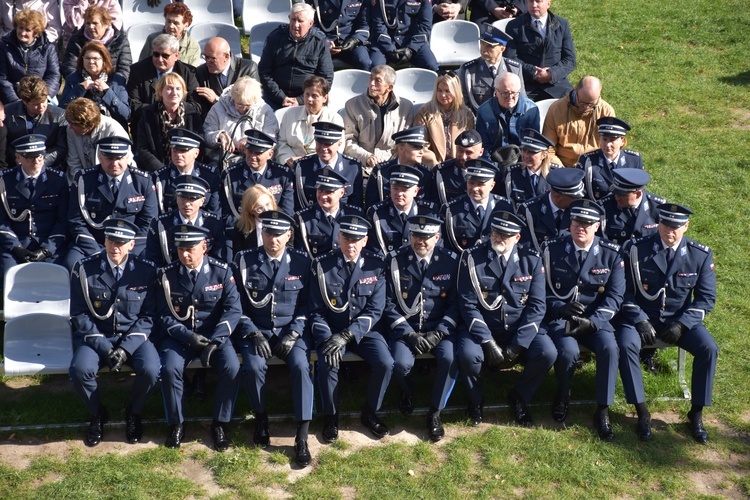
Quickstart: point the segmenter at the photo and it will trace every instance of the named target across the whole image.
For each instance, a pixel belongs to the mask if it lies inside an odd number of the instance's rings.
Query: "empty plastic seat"
[[[346,102],[353,97],[363,94],[367,91],[370,73],[366,71],[357,69],[346,69],[334,72],[333,83],[330,90],[328,98],[328,106],[334,110],[339,110],[343,109]]]
[[[126,33],[134,59],[139,57],[148,36],[154,33],[160,33],[165,25],[162,23],[149,22],[147,23],[136,24],[128,28]]]
[[[539,111],[540,123],[540,131],[544,130],[543,129],[545,118],[548,111],[552,104],[559,99],[550,98],[552,99],[547,99],[536,102]]]
[[[171,3],[169,0],[161,2],[157,7],[149,7],[147,0],[122,0],[121,2],[123,13],[123,29],[126,30],[132,26],[145,23],[159,23],[163,28],[164,22],[164,18],[163,14],[164,8],[167,3]],[[134,48],[131,46],[132,52],[137,54]]]
[[[4,317],[6,321],[28,314],[39,313],[54,314],[65,318],[69,318],[70,302],[70,276],[68,271],[65,267],[50,263],[40,262],[32,262],[11,267],[6,273],[4,285]]]
[[[232,3],[228,1],[206,0],[189,0],[185,2],[191,12],[193,19],[193,23],[224,23],[234,25],[234,21],[232,9]],[[246,3],[253,3],[258,0],[247,0]]]
[[[259,62],[261,57],[267,36],[275,29],[283,23],[279,22],[264,22],[253,26],[250,32],[250,53],[252,58],[256,63]]]
[[[396,71],[397,76],[394,88],[394,92],[397,96],[411,100],[414,104],[422,104],[431,100],[437,73],[430,70],[419,68],[407,68]]]
[[[430,41],[430,46],[440,66],[459,66],[464,63],[480,57],[479,46],[480,29],[474,22],[462,20],[445,20],[433,25]]]
[[[508,19],[503,19],[495,21],[491,24],[495,27],[503,31],[505,31],[508,23],[514,18],[506,18]]]
[[[217,37],[224,38],[229,43],[232,54],[241,55],[242,51],[240,41],[240,32],[238,28],[231,24],[212,22],[193,24],[188,31],[190,36],[200,45],[202,50],[205,46],[206,42],[212,38]]]
[[[4,341],[4,370],[6,376],[22,375],[47,374],[66,374],[73,356],[71,327],[68,319],[60,316],[45,314],[28,314],[8,321],[5,326]]]
[[[287,0],[245,0],[243,6],[242,20],[243,22],[243,30],[245,34],[250,35],[253,26],[267,22],[288,23],[291,6],[291,2]]]

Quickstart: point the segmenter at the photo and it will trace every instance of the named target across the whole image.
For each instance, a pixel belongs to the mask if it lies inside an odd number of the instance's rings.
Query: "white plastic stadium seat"
[[[508,18],[506,19],[498,20],[493,22],[492,25],[497,28],[505,32],[507,24],[514,18]]]
[[[13,266],[6,272],[4,286],[4,317],[6,321],[25,315],[35,313],[53,314],[65,318],[69,318],[70,302],[70,276],[68,271],[65,267],[51,263],[39,262],[33,262]]]
[[[246,35],[250,35],[253,26],[266,22],[271,22],[288,23],[291,6],[291,2],[287,0],[245,0],[243,6],[242,18],[243,24],[243,30]]]
[[[283,23],[279,22],[262,22],[264,23],[257,24],[252,27],[250,31],[250,53],[253,61],[257,63],[259,62],[261,57],[267,36],[275,29]],[[246,1],[245,5],[251,2]]]
[[[200,23],[224,23],[234,25],[234,21],[232,9],[232,3],[227,1],[207,0],[189,0],[185,2],[191,12],[193,19],[193,24]],[[251,3],[256,0],[250,0]]]
[[[164,19],[163,12],[166,5],[172,1],[168,0],[162,0],[158,6],[154,7],[149,6],[147,0],[122,0],[121,2],[123,13],[123,29],[127,29],[137,24],[148,23],[157,23],[161,25],[160,30],[164,25]],[[138,54],[133,47],[131,45],[131,52]]]
[[[328,107],[334,110],[342,110],[348,100],[356,96],[363,94],[367,91],[370,73],[366,71],[357,69],[346,69],[335,72],[332,85],[328,97]]]
[[[148,36],[154,33],[160,33],[165,25],[162,23],[147,22],[130,26],[127,30],[127,37],[132,53],[136,59],[140,54]]]
[[[430,41],[430,47],[440,66],[459,66],[464,63],[480,57],[479,46],[480,29],[474,22],[462,20],[445,20],[433,25]]]
[[[536,102],[539,112],[540,122],[540,126],[539,130],[542,131],[543,129],[545,118],[548,111],[551,105],[559,99],[551,98]]]
[[[279,124],[280,126],[283,117],[289,110],[294,109],[291,107],[284,107],[277,109],[274,113],[276,117]]]
[[[66,374],[73,356],[71,327],[68,319],[60,316],[45,314],[28,314],[8,321],[5,326],[4,341],[4,372],[5,376],[24,375],[32,375],[41,373],[50,374]]]
[[[396,71],[396,82],[394,88],[394,92],[396,96],[408,99],[417,104],[422,104],[430,101],[432,97],[437,73],[430,70],[419,68],[407,68]]]
[[[189,34],[199,45],[203,49],[210,38],[219,37],[224,38],[229,43],[231,51],[233,55],[242,55],[240,40],[240,32],[238,28],[231,24],[212,22],[194,24],[188,29]]]

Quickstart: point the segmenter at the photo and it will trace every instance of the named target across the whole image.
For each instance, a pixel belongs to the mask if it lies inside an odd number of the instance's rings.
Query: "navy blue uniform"
[[[498,211],[513,212],[513,207],[507,199],[499,195],[491,194],[488,201],[486,209],[481,217],[477,213],[471,199],[465,194],[441,207],[441,217],[444,221],[442,234],[446,236],[446,240],[452,249],[459,253],[466,249],[482,243],[482,241],[488,238],[490,233],[490,222],[493,212]]]
[[[525,202],[542,195],[549,191],[549,186],[545,178],[540,174],[537,175],[536,187],[532,181],[531,176],[523,165],[519,163],[511,166],[507,172],[504,179],[504,195],[513,202],[516,207]],[[559,165],[551,164],[549,168],[563,168]]]
[[[557,353],[554,345],[544,331],[542,323],[546,311],[543,263],[537,251],[529,248],[516,246],[510,254],[504,270],[501,264],[500,257],[492,248],[489,241],[465,251],[461,256],[459,272],[458,290],[463,322],[459,324],[460,339],[457,354],[461,373],[466,383],[471,404],[478,406],[482,404],[482,388],[479,376],[484,359],[484,354],[480,344],[494,339],[499,346],[518,345],[525,349],[520,359],[526,364],[519,380],[514,388],[527,403],[531,401],[539,386],[555,360]]]
[[[408,376],[414,366],[415,354],[401,337],[410,332],[424,333],[437,330],[445,336],[431,351],[437,360],[437,368],[431,400],[431,407],[440,410],[444,408],[455,384],[458,368],[454,355],[456,328],[460,320],[457,292],[458,256],[449,250],[436,247],[423,274],[419,266],[419,258],[411,247],[404,247],[388,255],[386,306],[382,322],[389,334],[394,361],[394,378],[404,393],[411,395],[413,391]]]
[[[644,169],[642,158],[638,152],[622,149],[619,156],[616,161],[610,162],[605,156],[601,149],[581,154],[575,167],[585,171],[584,181],[588,195],[590,199],[600,199],[609,192],[614,180],[612,170],[619,168],[633,168]]]
[[[410,242],[409,225],[405,218],[414,215],[424,215],[437,216],[438,208],[434,203],[415,199],[409,213],[402,218],[390,199],[388,199],[368,209],[367,218],[372,224],[368,240],[367,247],[375,253],[384,256]]]
[[[395,158],[390,160],[376,164],[373,168],[368,179],[365,194],[365,205],[368,209],[377,203],[389,199],[390,195],[390,168],[398,163],[398,159]],[[425,199],[427,191],[433,182],[432,177],[432,170],[424,164],[415,164],[414,167],[420,170],[421,176],[417,198],[421,199]]]
[[[306,252],[313,259],[339,248],[338,239],[339,225],[334,218],[332,219],[316,204],[295,214],[295,235],[294,242],[295,248]],[[363,215],[362,209],[356,207],[341,205],[336,217],[343,215]]]
[[[324,167],[316,153],[296,160],[294,164],[294,177],[295,187],[294,210],[298,211],[308,207],[316,202],[316,189],[317,173]],[[360,162],[352,157],[339,153],[335,165],[331,165],[330,169],[346,179],[348,183],[345,187],[345,193],[339,202],[354,206],[361,207],[363,202],[363,181],[362,166]]]
[[[559,351],[554,371],[558,380],[560,395],[568,397],[576,362],[580,354],[579,344],[584,345],[596,354],[596,399],[598,404],[609,405],[613,404],[618,362],[618,350],[611,321],[618,312],[622,303],[625,286],[623,263],[619,245],[595,236],[584,263],[580,266],[578,253],[570,235],[562,238],[548,241],[543,250],[547,284],[548,333]],[[565,335],[566,321],[560,317],[563,307],[571,301],[578,301],[586,307],[582,316],[592,321],[596,328],[595,333],[574,337]]]
[[[685,237],[680,241],[671,265],[667,264],[667,255],[658,233],[634,241],[625,248],[627,275],[627,288],[621,314],[622,321],[617,333],[621,351],[621,375],[628,403],[644,402],[642,375],[638,361],[642,342],[633,325],[644,320],[649,320],[658,333],[675,320],[687,328],[676,345],[694,355],[692,375],[692,401],[694,405],[709,406],[712,402],[712,391],[718,353],[718,346],[703,324],[705,316],[713,309],[716,299],[716,281],[712,252],[710,248]]]
[[[315,260],[312,266],[310,293],[310,322],[313,340],[318,352],[319,377],[324,415],[337,415],[338,381],[339,368],[330,367],[320,352],[321,345],[333,334],[346,329],[353,334],[354,339],[346,345],[343,352],[351,351],[363,358],[369,365],[371,370],[366,397],[367,404],[374,412],[380,408],[393,371],[393,359],[383,336],[374,329],[380,319],[386,303],[386,286],[384,262],[366,251],[361,252],[351,277],[341,251],[337,250]]]
[[[132,368],[136,376],[133,384],[130,403],[132,413],[140,415],[147,397],[157,384],[160,367],[158,352],[150,340],[155,312],[155,295],[156,268],[148,261],[129,255],[120,279],[116,281],[105,251],[77,262],[71,273],[71,290],[70,313],[73,335],[74,353],[69,372],[75,391],[83,401],[89,414],[98,415],[101,404],[96,375],[100,368],[105,365],[109,351],[119,347],[127,352],[128,358],[124,363]]]
[[[550,195],[546,193],[521,204],[518,208],[517,215],[528,225],[522,229],[521,243],[530,243],[535,248],[539,250],[544,242],[559,237],[569,234],[568,229],[570,225],[570,213],[568,209],[563,210],[559,224],[557,223],[552,207],[552,203],[550,199]]]
[[[386,64],[386,54],[396,49],[407,48],[413,50],[413,56],[409,62],[415,66],[437,71],[439,67],[436,59],[429,46],[429,39],[432,27],[432,6],[430,0],[381,0],[383,1],[368,5],[371,30],[371,42],[370,55],[373,66]]]
[[[156,191],[159,210],[159,214],[164,214],[169,212],[177,207],[174,182],[177,177],[182,175],[174,165],[172,163],[154,172],[152,180]],[[206,196],[206,199],[203,205],[203,209],[216,215],[221,217],[222,213],[219,199],[220,187],[220,178],[219,173],[216,168],[196,162],[190,175],[201,178],[209,184],[209,191]]]
[[[158,215],[157,200],[153,184],[148,174],[131,167],[126,168],[121,180],[116,200],[109,187],[109,178],[99,166],[79,171],[71,188],[68,214],[70,235],[72,239],[70,249],[66,258],[66,266],[71,268],[75,262],[84,256],[92,255],[103,250],[104,234],[101,223],[110,216],[117,216],[135,224],[139,229],[135,239],[135,246],[131,253],[137,256],[145,249],[146,237],[151,220]]]
[[[303,252],[287,248],[279,262],[277,272],[273,271],[271,260],[262,247],[240,252],[235,258],[235,276],[240,283],[243,314],[235,333],[235,346],[243,358],[242,371],[246,389],[255,414],[266,414],[266,385],[267,361],[256,353],[254,344],[244,337],[255,331],[261,331],[273,350],[287,331],[296,331],[300,337],[284,361],[289,366],[296,421],[308,421],[312,419],[313,396],[313,385],[310,373],[309,351],[312,346],[309,331],[307,327],[310,260]]]
[[[666,199],[644,190],[641,203],[632,211],[628,209],[620,209],[612,193],[606,195],[599,200],[606,213],[606,227],[604,233],[608,239],[622,245],[627,241],[656,233],[658,226],[658,211],[656,207],[661,204],[666,203]]]
[[[359,40],[360,44],[352,50],[338,53],[335,57],[356,69],[369,71],[371,67],[371,61],[365,44],[369,39],[370,33],[368,17],[368,7],[366,3],[356,0],[321,0],[317,2],[306,0],[310,4],[314,6],[318,4],[319,8],[315,16],[315,26],[325,33],[327,40],[337,45],[346,40],[353,39]]]
[[[456,159],[450,159],[435,166],[432,172],[432,179],[430,184],[427,189],[426,199],[435,203],[440,207],[467,193],[466,185],[465,170],[460,168]],[[496,183],[495,187],[492,192],[504,196],[504,193],[501,173],[499,171],[495,179]]]
[[[264,171],[256,181],[255,174],[243,159],[220,174],[222,187],[220,196],[223,216],[229,221],[228,225],[233,226],[241,209],[242,196],[247,189],[256,184],[260,184],[268,189],[274,197],[279,209],[291,216],[294,212],[294,181],[292,172],[284,165],[268,160]]]
[[[177,248],[174,241],[174,227],[183,224],[178,208],[168,213],[160,216],[152,221],[149,228],[144,256],[160,267],[164,266],[178,259],[177,254]],[[205,227],[211,231],[211,235],[206,240],[208,249],[207,253],[216,259],[226,262],[229,256],[229,250],[227,244],[224,224],[216,215],[201,210],[196,219],[195,225]]]
[[[231,270],[226,263],[204,256],[195,284],[191,280],[186,267],[177,261],[159,270],[156,298],[156,312],[158,335],[155,341],[161,355],[162,367],[163,392],[167,422],[171,425],[184,423],[184,413],[182,404],[184,383],[184,369],[199,353],[190,346],[189,339],[192,332],[202,335],[219,346],[210,359],[210,365],[219,378],[215,388],[213,420],[225,423],[231,421],[238,385],[239,361],[229,338],[239,322],[241,314],[240,299]]]

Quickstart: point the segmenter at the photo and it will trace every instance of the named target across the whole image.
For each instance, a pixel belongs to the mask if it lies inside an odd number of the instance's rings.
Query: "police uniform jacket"
[[[389,199],[390,187],[390,177],[389,173],[391,166],[398,164],[398,159],[394,158],[387,161],[376,164],[373,168],[368,179],[365,194],[365,207],[368,208],[382,201]],[[428,190],[432,183],[432,169],[421,163],[412,166],[419,170],[422,176],[418,185],[420,187],[416,198],[424,199]]]
[[[549,241],[543,246],[543,255],[547,284],[547,301],[548,317],[550,321],[560,319],[560,314],[564,305],[575,300],[587,307],[582,316],[591,320],[598,330],[613,330],[610,322],[620,309],[625,291],[625,283],[623,261],[619,245],[595,236],[583,265],[579,266],[577,251],[570,235]]]
[[[479,244],[485,239],[489,237],[490,231],[490,221],[494,211],[504,211],[513,212],[513,207],[507,199],[499,195],[490,194],[486,209],[481,220],[479,217],[469,196],[465,194],[441,207],[440,217],[444,220],[442,233],[453,250],[459,253],[466,249]]]
[[[335,42],[353,38],[359,40],[363,44],[368,41],[370,34],[367,3],[360,0],[305,0],[308,4],[318,7],[315,17],[315,26],[325,33],[327,40]]]
[[[312,259],[339,248],[338,239],[339,225],[335,219],[330,220],[328,214],[323,211],[317,203],[312,206],[300,211],[295,214],[295,233],[294,244],[295,248],[305,251]],[[340,205],[339,210],[336,216],[343,215],[364,215],[361,208],[348,205]]]
[[[174,238],[175,227],[183,224],[178,208],[151,221],[146,242],[145,257],[160,267],[168,264],[178,259]],[[201,210],[196,219],[195,225],[204,227],[210,230],[211,234],[206,240],[209,255],[219,260],[226,262],[229,256],[224,225],[223,221],[214,214]]]
[[[504,179],[504,188],[505,196],[513,202],[516,206],[531,199],[549,192],[549,187],[545,177],[539,174],[536,189],[533,185],[530,176],[522,164],[518,163],[510,167],[507,172]],[[558,168],[562,166],[555,164],[551,164],[549,169]]]
[[[28,134],[38,134],[43,135],[47,138],[45,142],[46,148],[44,163],[45,167],[53,167],[63,170],[68,151],[66,127],[65,110],[53,105],[49,105],[43,114],[34,118],[27,115],[24,103],[19,100],[8,104],[5,108],[4,126],[7,130],[7,153],[8,165],[16,165],[15,156],[15,149],[10,144],[16,139]]]
[[[315,345],[318,346],[332,334],[347,329],[352,333],[357,343],[373,329],[380,319],[385,306],[386,296],[385,264],[381,259],[365,250],[362,251],[353,272],[349,278],[346,263],[340,249],[313,260],[310,293],[310,324]]]
[[[370,12],[371,42],[384,54],[400,48],[409,48],[416,54],[425,44],[429,44],[429,38],[432,26],[432,8],[430,0],[383,0],[374,4],[369,4]]]
[[[410,243],[409,223],[404,221],[390,199],[368,208],[367,218],[372,224],[368,240],[367,247],[374,252],[382,256],[386,255],[390,252]],[[439,209],[434,203],[422,200],[415,199],[407,216],[416,215],[424,215],[437,216]]]
[[[549,194],[545,193],[521,204],[518,208],[517,215],[525,222],[527,226],[523,228],[522,233],[521,242],[529,242],[534,248],[541,249],[542,242],[569,234],[570,218],[569,210],[564,210],[559,230],[558,230]]]
[[[535,103],[521,93],[515,107],[506,111],[500,107],[496,98],[490,99],[480,106],[477,112],[476,129],[482,138],[485,156],[489,158],[492,152],[500,147],[510,144],[520,145],[523,131],[529,128],[540,132],[540,120],[539,111]]]
[[[177,177],[182,175],[171,161],[170,164],[161,168],[154,173],[152,178],[157,196],[159,212],[161,214],[168,213],[177,208],[174,182]],[[220,186],[220,177],[219,173],[215,167],[196,162],[190,175],[201,178],[209,184],[209,191],[206,195],[206,199],[202,208],[218,216],[222,214],[219,200]]]
[[[241,203],[244,192],[249,188],[256,184],[252,170],[243,159],[221,173],[221,182],[220,197],[223,216],[234,221],[241,212]],[[257,183],[267,188],[274,197],[280,210],[291,216],[294,212],[294,179],[291,171],[284,165],[268,160],[264,171]]]
[[[316,203],[316,191],[315,186],[317,179],[318,172],[324,168],[317,154],[311,154],[299,159],[294,162],[295,203],[294,207],[297,211]],[[363,196],[364,192],[362,166],[360,162],[354,158],[339,152],[333,170],[348,181],[341,203],[361,207],[363,202]]]
[[[606,213],[606,222],[605,234],[608,239],[622,245],[627,241],[656,233],[658,226],[658,215],[657,206],[667,202],[664,198],[644,190],[642,200],[638,207],[634,209],[635,213],[619,208],[613,194],[609,193],[599,200]]]
[[[706,315],[713,309],[716,299],[716,278],[714,270],[713,254],[710,248],[686,237],[682,237],[671,265],[667,266],[667,257],[659,233],[636,240],[626,245],[625,250],[626,266],[628,271],[626,295],[622,310],[622,317],[632,325],[647,319],[653,323],[657,322],[666,323],[677,321],[689,329],[703,322]]]
[[[236,255],[234,260],[235,276],[240,283],[240,293],[243,313],[235,334],[242,338],[254,331],[260,331],[269,339],[273,336],[280,336],[289,331],[294,331],[302,336],[306,331],[308,311],[309,279],[311,261],[305,253],[291,248],[286,248],[279,264],[278,272],[274,273],[271,261],[263,248],[259,247],[242,252]]]
[[[109,178],[99,166],[80,171],[71,187],[68,217],[72,243],[89,255],[100,251],[104,242],[104,233],[100,226],[104,220],[111,216],[121,217],[135,224],[139,229],[135,238],[135,247],[131,253],[138,255],[145,246],[148,229],[152,219],[158,215],[156,195],[149,175],[131,167],[126,168],[120,183],[117,198],[113,199],[109,184]]]
[[[386,258],[387,267],[386,276],[387,285],[386,306],[383,315],[383,322],[396,339],[412,331],[418,332],[439,331],[449,336],[456,331],[460,318],[457,290],[458,272],[458,256],[448,249],[436,247],[424,274],[420,271],[419,258],[409,245],[391,253]]]
[[[178,260],[158,270],[156,300],[158,335],[157,342],[168,337],[185,344],[189,343],[190,334],[195,333],[205,336],[211,341],[221,345],[227,340],[236,327],[241,317],[240,299],[231,269],[228,264],[205,255],[194,286],[187,268]]]
[[[540,330],[546,309],[543,264],[538,252],[530,247],[516,245],[510,255],[504,272],[497,254],[492,248],[489,241],[465,251],[461,256],[458,285],[460,308],[463,320],[459,327],[464,334],[470,335],[482,343],[499,336],[502,343],[517,344],[527,349]]]
[[[32,197],[20,166],[0,173],[0,195],[2,202],[0,209],[0,248],[7,252],[18,245],[27,248],[35,241],[38,247],[46,248],[54,256],[61,250],[66,238],[68,221],[66,216],[69,203],[69,193],[66,175],[58,170],[43,168],[37,179]]]
[[[485,102],[494,96],[494,79],[488,64],[485,60],[480,57],[462,64],[459,68],[457,72],[460,83],[465,104],[476,114],[480,106]],[[525,90],[521,64],[518,60],[502,57],[498,65],[496,76],[505,72],[509,72],[517,75],[521,82],[521,91],[525,96]]]
[[[156,275],[156,267],[148,261],[129,254],[120,279],[116,282],[105,251],[76,262],[71,273],[71,289],[70,314],[73,331],[73,345],[75,349],[85,344],[97,352],[100,356],[106,355],[115,343],[131,355],[151,336],[155,311],[155,301],[153,295],[160,291],[155,287]]]
[[[584,170],[585,174],[584,179],[588,195],[590,199],[599,199],[610,192],[610,186],[614,183],[613,170],[617,168],[633,168],[644,169],[642,158],[638,152],[622,149],[619,156],[614,162],[609,162],[600,149],[582,154],[579,158],[576,167]]]

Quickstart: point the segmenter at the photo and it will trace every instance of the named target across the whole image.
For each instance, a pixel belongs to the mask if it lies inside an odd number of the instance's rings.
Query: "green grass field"
[[[437,446],[426,442],[423,417],[386,417],[395,434],[379,444],[347,432],[336,446],[316,447],[312,466],[301,472],[291,465],[293,424],[277,424],[288,445],[261,451],[250,446],[250,425],[235,426],[235,446],[223,455],[195,442],[180,453],[159,447],[167,432],[165,424],[150,424],[151,444],[89,451],[80,444],[80,429],[10,431],[0,434],[0,498],[262,498],[266,497],[339,498],[505,498],[638,497],[655,498],[750,497],[750,303],[747,214],[750,210],[748,171],[750,167],[750,14],[747,1],[736,0],[683,2],[602,0],[555,0],[551,9],[571,22],[579,62],[571,82],[591,73],[603,79],[603,98],[633,126],[628,147],[640,152],[654,180],[648,189],[696,210],[688,235],[714,248],[719,300],[706,323],[721,348],[713,406],[705,411],[710,440],[705,448],[692,442],[684,416],[688,409],[669,363],[677,357],[674,349],[661,353],[662,374],[645,376],[649,404],[655,415],[655,436],[648,444],[637,441],[634,431],[635,420],[619,386],[612,413],[617,440],[609,445],[598,440],[590,424],[592,404],[575,404],[568,426],[560,427],[548,417],[555,385],[550,374],[532,410],[540,426],[529,430],[509,425],[508,410],[487,411],[487,423],[476,429],[467,426],[460,411],[445,414],[448,438]],[[0,379],[0,427],[84,421],[84,412],[65,377]],[[107,403],[118,421],[127,398],[127,378],[104,376],[102,382],[108,389]],[[291,412],[286,371],[275,370],[271,411]],[[487,403],[501,404],[513,378],[513,373],[485,376]],[[578,401],[593,399],[593,365],[589,362],[577,373],[573,397]],[[359,368],[360,382],[342,384],[349,411],[359,409],[366,371]],[[427,406],[430,377],[417,375],[418,406]],[[210,416],[210,402],[190,402],[189,416]],[[147,418],[163,419],[159,394],[150,399]],[[459,408],[466,403],[460,383],[448,404]],[[240,393],[236,417],[249,413],[246,396]],[[396,408],[397,390],[391,387],[385,406]],[[354,417],[343,424],[345,429],[363,430]],[[122,428],[107,429],[112,440],[121,440]],[[192,423],[188,430],[207,437],[204,427]],[[315,420],[310,432],[320,432],[321,422]]]

